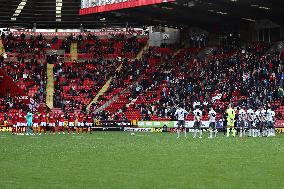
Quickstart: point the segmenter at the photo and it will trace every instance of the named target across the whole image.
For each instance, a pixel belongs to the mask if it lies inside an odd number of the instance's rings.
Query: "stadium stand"
[[[250,106],[254,107],[262,105],[264,103],[270,103],[276,109],[283,106],[282,84],[283,66],[281,66],[280,59],[278,54],[273,54],[269,56],[264,56],[264,54],[271,46],[271,44],[262,43],[247,44],[244,48],[231,46],[229,47],[218,47],[214,54],[205,61],[199,61],[196,57],[199,49],[182,49],[179,54],[172,59],[164,60],[162,65],[153,64],[153,59],[148,59],[148,64],[152,66],[157,66],[153,72],[147,72],[148,77],[144,77],[131,89],[122,95],[105,109],[111,113],[117,112],[119,113],[123,112],[128,119],[159,120],[171,120],[170,110],[176,105],[181,103],[185,104],[186,109],[192,110],[194,104],[200,104],[206,113],[208,111],[207,107],[212,105],[219,113],[223,112],[229,103],[233,102],[235,106]],[[192,120],[193,116],[189,114],[188,119]],[[110,94],[106,99],[112,98]],[[188,100],[182,101],[178,99],[186,99]],[[165,54],[172,54],[171,51]],[[204,119],[208,119],[205,115]]]
[[[68,110],[71,109],[86,109],[86,107],[94,98],[102,87],[110,77],[112,77],[118,67],[122,64],[120,58],[122,57],[130,59],[137,55],[142,48],[142,47],[146,45],[146,38],[127,37],[123,35],[115,35],[110,38],[96,38],[95,36],[90,35],[85,39],[81,36],[77,36],[78,50],[78,58],[81,62],[74,60],[71,62],[56,62],[54,71],[55,75],[55,107]]]
[[[254,107],[266,102],[270,103],[276,110],[278,117],[283,117],[283,66],[281,62],[281,54],[271,54],[267,56],[265,54],[273,44],[263,42],[249,43],[244,46],[232,45],[214,47],[213,53],[201,61],[196,55],[205,48],[176,48],[172,46],[150,47],[144,51],[140,59],[134,59],[147,43],[147,38],[121,35],[114,35],[107,38],[100,38],[90,35],[84,38],[80,36],[69,36],[63,39],[59,39],[55,36],[47,40],[43,35],[27,37],[23,35],[16,37],[11,34],[1,36],[5,50],[8,54],[9,59],[1,62],[1,66],[25,93],[40,103],[44,103],[46,96],[46,62],[54,64],[54,107],[64,111],[85,110],[106,82],[112,78],[105,93],[98,97],[97,102],[91,105],[90,110],[95,111],[103,105],[106,111],[98,112],[97,116],[107,119],[152,120],[169,120],[173,119],[172,111],[177,104],[184,104],[187,109],[191,110],[195,104],[200,104],[203,108],[204,112],[208,112],[208,105],[213,106],[220,114],[231,101],[237,106],[250,106]],[[78,60],[65,61],[70,58],[70,47],[75,41],[78,46]],[[17,109],[12,99],[6,97],[1,99],[1,107],[7,110],[13,107]],[[65,49],[65,56],[45,56],[47,49],[59,50]],[[190,115],[186,118],[191,121],[194,117]]]

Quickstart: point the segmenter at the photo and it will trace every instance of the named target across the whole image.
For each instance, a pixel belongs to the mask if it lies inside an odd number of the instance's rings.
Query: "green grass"
[[[118,189],[137,188],[146,189],[163,188],[223,189],[241,189],[245,188],[254,189],[279,189],[284,187],[284,135],[279,135],[273,138],[226,138],[221,134],[215,139],[198,139],[186,138],[176,139],[176,134],[166,133],[138,133],[134,136],[130,136],[130,133],[118,132],[97,132],[90,135],[66,135],[28,136],[13,136],[8,133],[0,133],[0,189],[25,189],[54,188],[58,189],[97,188],[105,189],[112,188]]]

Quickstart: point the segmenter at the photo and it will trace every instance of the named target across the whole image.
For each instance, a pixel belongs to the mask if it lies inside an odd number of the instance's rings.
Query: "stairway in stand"
[[[137,59],[137,60],[141,59],[145,51],[146,52],[149,48],[149,42],[147,42],[147,43],[141,50],[134,59],[131,60],[133,60]]]
[[[92,101],[87,107],[88,112],[89,111],[92,104],[97,102],[99,97],[104,94],[107,90],[112,80],[112,76],[105,84],[98,93]],[[139,59],[137,60],[141,59],[144,53],[145,52],[147,51],[149,47],[149,43],[147,43],[141,50],[134,59],[131,60]],[[95,114],[96,113],[99,111],[104,109],[107,105],[108,103],[109,105],[110,101],[113,101],[118,98],[119,95],[117,95],[117,96],[113,98],[105,104],[100,107],[99,108],[95,110]],[[122,67],[122,63],[116,70],[116,71],[120,71]],[[121,93],[123,93],[122,91]]]
[[[5,53],[4,45],[3,44],[1,39],[0,41],[0,54],[1,56],[4,52]]]
[[[112,77],[110,77],[104,85],[97,94],[94,98],[89,104],[87,107],[87,110],[89,110],[92,104],[97,102],[98,98],[104,94],[107,90],[112,80]],[[116,70],[116,71],[120,71],[122,67],[122,64],[120,64]]]
[[[54,76],[53,69],[54,65],[48,63],[47,66],[47,80],[46,93],[47,91],[46,100],[46,104],[51,110],[54,106],[53,107],[53,102],[54,86]]]
[[[77,49],[77,42],[73,42],[71,45],[70,50],[71,58],[72,62],[73,60],[77,60],[78,56]]]

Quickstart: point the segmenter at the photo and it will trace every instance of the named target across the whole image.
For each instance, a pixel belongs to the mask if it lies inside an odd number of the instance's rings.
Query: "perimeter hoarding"
[[[55,37],[53,36],[62,37],[67,37],[71,35],[77,36],[80,35],[84,37],[87,37],[89,34],[97,36],[106,36],[122,34],[127,35],[143,35],[142,30],[131,30],[127,31],[110,31],[92,32],[34,32],[16,31],[12,32],[14,36],[19,36],[22,34],[26,34],[24,35],[29,36],[34,35],[32,36],[42,35],[46,37]]]
[[[169,128],[176,128],[178,123],[177,121],[138,121],[137,124],[139,128],[160,128],[164,126],[166,126]],[[275,123],[275,128],[282,128],[284,132],[284,120],[277,120]],[[192,128],[194,124],[194,121],[185,121],[185,127],[190,128]],[[218,120],[217,122],[216,120],[216,127],[219,128],[223,128],[223,122],[222,120]],[[209,128],[209,121],[202,121],[202,127],[205,128]],[[245,123],[245,128],[249,127],[248,126],[248,124],[246,121]],[[240,125],[239,121],[238,123],[237,121],[237,126]]]
[[[173,2],[176,0],[81,0],[81,8],[79,14],[82,15],[97,13],[110,11],[124,9],[129,8],[142,6],[149,5],[164,3],[169,2]]]
[[[138,121],[138,127],[143,128],[160,128],[164,126],[168,127],[169,128],[174,128],[178,127],[178,121]],[[185,127],[190,128],[192,128],[194,124],[194,121],[185,121]],[[203,121],[202,124],[202,128],[208,128],[209,126],[209,122],[207,121]],[[218,126],[218,123],[217,124]]]

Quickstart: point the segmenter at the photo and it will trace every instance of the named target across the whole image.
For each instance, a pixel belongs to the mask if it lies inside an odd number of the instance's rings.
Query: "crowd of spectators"
[[[96,109],[94,108],[100,105],[101,105],[118,93],[122,90],[126,88],[132,83],[136,81],[141,75],[145,73],[145,71],[149,68],[149,64],[146,63],[146,61],[140,60],[134,59],[136,60],[131,61],[127,59],[122,60],[122,64],[121,68],[114,73],[112,80],[107,90],[103,95],[99,97],[98,102],[97,104],[93,104],[93,107],[90,109]]]
[[[252,43],[242,47],[235,46],[218,48],[214,55],[205,61],[198,60],[195,53],[188,51],[174,58],[170,56],[164,59],[163,64],[157,67],[156,71],[150,74],[147,80],[141,80],[137,85],[135,89],[130,91],[132,97],[138,99],[133,106],[127,107],[125,111],[135,111],[139,114],[138,118],[146,120],[166,118],[167,119],[173,119],[173,110],[178,104],[183,104],[187,110],[192,111],[195,105],[200,105],[203,111],[207,112],[209,107],[213,106],[218,113],[222,113],[230,102],[237,106],[256,107],[263,106],[277,102],[275,106],[283,104],[283,63],[278,54],[264,55],[271,45],[264,43]],[[157,101],[150,100],[157,97]],[[121,113],[121,108],[116,111]]]
[[[23,34],[19,36],[15,36],[11,33],[7,35],[6,35],[3,33],[2,32],[1,38],[6,52],[11,53],[29,54],[30,53],[35,54],[39,54],[44,53],[46,48],[47,48],[48,41],[41,35],[35,36],[31,36],[27,39],[25,34]]]
[[[125,77],[122,75],[117,75],[115,71],[119,65],[129,60],[125,58],[119,60],[118,56],[126,57],[126,53],[130,53],[136,56],[137,54],[146,43],[145,39],[139,39],[133,36],[118,35],[114,35],[108,38],[99,38],[90,34],[84,39],[81,35],[77,36],[71,35],[61,40],[56,36],[47,40],[43,35],[25,37],[25,33],[19,36],[13,36],[12,33],[6,35],[3,33],[1,37],[6,53],[15,54],[16,60],[5,60],[1,58],[0,67],[4,69],[24,91],[27,94],[39,102],[45,102],[46,91],[46,62],[51,63],[55,64],[54,70],[55,88],[54,102],[55,106],[64,109],[84,109],[87,104],[91,101],[103,85],[111,76],[118,77]],[[79,46],[79,53],[82,52],[93,54],[92,59],[85,60],[81,62],[76,61],[66,62],[56,54],[46,55],[46,50],[49,48],[55,50],[64,49],[66,53],[70,53],[71,42],[77,42]],[[134,64],[124,64],[121,69],[125,75],[128,71],[129,66],[135,68]],[[113,52],[117,53],[113,59],[105,59],[104,56]],[[47,61],[37,60],[36,54],[44,54]],[[116,85],[114,82],[112,85]]]
[[[1,37],[6,53],[15,53],[17,58],[16,60],[4,59],[2,55],[0,62],[0,68],[4,70],[16,83],[23,91],[23,93],[31,97],[35,100],[40,103],[45,103],[46,93],[46,65],[44,59],[38,59],[36,55],[44,53],[43,50],[46,46],[47,40],[41,35],[35,37],[31,36],[28,40],[24,34],[20,36],[13,36],[11,33],[7,35],[3,33]],[[21,104],[11,98],[5,97],[2,101],[6,104],[4,109],[17,109],[21,108]]]
[[[196,105],[200,105],[203,111],[207,112],[211,105],[216,111],[221,114],[230,102],[236,106],[257,107],[269,104],[277,106],[284,105],[283,99],[283,83],[284,79],[283,68],[283,59],[277,54],[266,55],[267,50],[272,46],[268,43],[250,43],[243,46],[235,45],[220,46],[215,49],[212,55],[203,60],[197,59],[197,54],[201,49],[197,48],[187,49],[182,49],[174,57],[174,48],[170,46],[150,47],[139,60],[132,60],[126,56],[128,53],[136,55],[146,43],[144,39],[122,35],[117,35],[104,39],[89,34],[86,38],[72,35],[64,39],[53,38],[48,40],[41,35],[27,39],[24,34],[15,38],[12,34],[6,35],[1,35],[6,52],[13,53],[19,53],[18,60],[8,61],[0,58],[0,67],[6,71],[23,90],[27,94],[39,102],[45,102],[46,90],[46,62],[37,59],[34,55],[43,53],[50,44],[55,49],[65,49],[66,54],[70,52],[71,43],[77,41],[79,53],[93,54],[92,58],[81,62],[75,61],[68,62],[55,56],[50,56],[47,61],[54,63],[54,80],[55,84],[54,99],[54,106],[66,111],[77,109],[85,110],[87,105],[91,102],[101,88],[109,78],[113,78],[107,91],[99,98],[97,103],[91,106],[92,111],[105,103],[111,98],[125,90],[119,98],[120,103],[114,106],[112,104],[104,111],[99,112],[96,116],[101,119],[131,119],[135,118],[145,120],[164,119],[168,120],[174,119],[173,113],[177,105],[182,104],[187,110],[192,111]],[[11,97],[0,98],[0,106],[5,110],[18,106]],[[104,56],[115,53],[115,59],[108,59]],[[32,55],[29,59],[21,56],[26,54]]]
[[[55,86],[54,99],[54,103],[55,107],[61,108],[64,110],[81,109],[85,110],[87,105],[92,101],[106,81],[111,77],[113,78],[107,93],[109,93],[125,84],[121,79],[130,76],[130,80],[134,80],[139,72],[134,73],[134,69],[141,66],[141,62],[135,61],[131,61],[123,55],[130,52],[136,56],[137,54],[145,44],[145,40],[139,40],[135,37],[128,37],[124,35],[114,35],[108,38],[99,38],[96,36],[89,34],[85,39],[80,35],[75,38],[69,39],[78,43],[78,53],[85,53],[92,54],[92,58],[86,59],[88,60],[78,61],[66,62],[57,58],[51,58],[55,64],[54,69]],[[104,56],[115,52],[116,54],[109,59]],[[93,104],[91,109],[94,109],[97,104]],[[117,69],[121,66],[120,70]]]
[[[62,108],[63,110],[76,109],[85,109],[87,105],[91,102],[101,88],[105,83],[115,72],[120,62],[117,60],[106,60],[101,58],[99,59],[91,60],[87,60],[84,62],[79,62],[74,60],[73,62],[61,62],[55,63],[54,70],[55,85],[54,98],[54,103],[55,107]]]
[[[5,60],[0,66],[0,68],[3,68],[9,76],[11,76],[13,79],[24,92],[26,94],[27,94],[32,97],[37,101],[41,103],[45,103],[46,91],[46,65],[42,61],[38,62],[37,59],[31,59],[27,61],[9,61],[5,62]]]
[[[120,96],[116,102],[107,107],[106,112],[110,112],[111,116],[110,119],[114,119],[118,116],[120,119],[124,119],[128,118],[125,115],[127,109],[127,105],[137,98],[142,90],[144,90],[148,87],[150,83],[154,81],[152,77],[153,73],[157,74],[155,65],[157,65],[167,60],[167,58],[172,55],[168,52],[173,52],[173,47],[164,45],[163,47],[152,47],[147,50],[143,55],[140,60],[136,60],[130,61],[125,60],[122,67],[120,71],[116,72],[110,85],[108,89],[103,96],[98,99],[98,103],[91,107],[91,110],[94,110],[112,98],[123,90],[127,89],[127,92]]]
[[[123,34],[112,35],[106,38],[100,38],[96,36],[90,34],[85,38],[83,38],[80,34],[77,38],[78,48],[78,53],[83,53],[92,54],[93,58],[97,58],[101,57],[108,58],[112,57],[133,58],[136,56],[145,45],[147,41],[147,38],[138,38],[134,36],[127,36]]]
[[[11,33],[10,32],[7,36],[3,33],[2,32],[1,38],[4,46],[7,53],[19,53],[16,55],[33,54],[33,55],[40,54],[46,54],[46,50],[48,49],[57,50],[61,49],[65,50],[66,53],[70,53],[70,47],[72,42],[77,40],[76,36],[71,35],[62,39],[60,39],[56,36],[55,36],[51,38],[47,38],[41,34],[34,36],[32,35],[27,37],[24,33],[19,36],[15,36]]]

